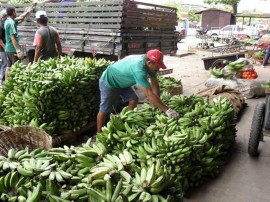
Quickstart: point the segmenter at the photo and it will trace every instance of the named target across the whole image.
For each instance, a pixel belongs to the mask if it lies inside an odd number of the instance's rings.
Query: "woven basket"
[[[10,129],[12,128],[9,127],[4,125],[0,125],[0,132]]]
[[[52,147],[52,140],[51,138],[44,130],[37,128],[29,126],[21,126],[19,127],[18,127],[6,130],[0,133],[0,155],[7,156],[8,151],[12,148],[15,148],[19,150],[22,150],[28,147],[30,151],[34,150],[35,149],[40,148],[48,150]]]
[[[183,94],[183,86],[182,85],[178,87],[175,87],[169,90],[169,92],[171,95],[171,96]]]

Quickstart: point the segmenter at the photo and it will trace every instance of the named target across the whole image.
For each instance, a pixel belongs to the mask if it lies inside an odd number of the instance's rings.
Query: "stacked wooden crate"
[[[22,24],[18,26],[21,45],[25,46],[27,50],[33,49],[33,41],[35,32],[38,27],[35,18],[35,12],[39,10],[46,10],[49,20],[49,25],[54,27],[59,31],[64,53],[71,54],[75,51],[96,54],[113,55],[121,57],[132,54],[138,54],[145,53],[147,50],[156,48],[161,50],[166,54],[175,54],[177,50],[177,34],[174,29],[177,23],[176,8],[167,7],[128,0],[103,0],[101,1],[78,2],[46,3],[38,3],[33,11]],[[17,15],[20,15],[29,4],[16,4],[15,7],[17,11]],[[4,7],[10,6],[6,4]]]

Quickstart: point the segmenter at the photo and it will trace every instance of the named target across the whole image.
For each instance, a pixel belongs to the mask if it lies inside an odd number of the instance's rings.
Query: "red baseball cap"
[[[155,63],[159,65],[160,68],[165,69],[167,68],[163,62],[163,53],[160,51],[156,49],[152,49],[154,50],[149,50],[146,55],[148,59],[149,59]]]

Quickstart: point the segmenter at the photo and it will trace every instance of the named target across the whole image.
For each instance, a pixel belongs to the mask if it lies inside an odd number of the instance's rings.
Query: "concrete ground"
[[[218,177],[214,179],[210,179],[200,187],[193,190],[185,197],[184,202],[259,202],[265,202],[270,201],[270,136],[264,136],[264,141],[260,143],[259,147],[260,155],[256,158],[250,157],[247,151],[251,125],[254,109],[257,103],[265,101],[265,96],[261,98],[253,99],[247,99],[246,102],[248,106],[244,110],[243,114],[237,124],[237,135],[235,144],[227,163],[222,169]],[[185,40],[179,44],[178,56],[169,56],[165,56],[164,61],[168,68],[173,68],[173,72],[170,76],[181,79],[183,84],[184,94],[189,95],[205,88],[204,83],[210,77],[210,73],[205,68],[201,58],[209,55],[209,52],[199,51],[196,54],[179,57],[187,52],[187,48],[190,44],[194,46],[195,41],[191,38],[191,43],[186,44]],[[254,64],[254,68],[258,73],[259,78],[267,81],[270,80],[270,65],[263,68],[258,64]],[[267,135],[266,131],[263,135]]]

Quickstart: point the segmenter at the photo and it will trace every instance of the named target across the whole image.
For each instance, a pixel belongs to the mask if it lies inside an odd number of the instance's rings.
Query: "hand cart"
[[[221,68],[225,67],[226,63],[225,65],[224,60],[233,61],[237,60],[238,58],[245,57],[245,53],[241,52],[236,52],[238,53],[235,53],[223,55],[216,56],[203,58],[201,59],[203,60],[205,69],[207,70],[211,67]]]
[[[239,40],[233,37],[227,39],[229,40],[227,45],[217,46],[213,48],[210,50],[212,53],[212,57],[202,58],[203,62],[204,60],[204,65],[206,70],[210,68],[211,67],[220,68],[224,68],[226,65],[223,60],[234,61],[241,57],[245,57],[246,47],[241,44]],[[214,56],[214,53],[219,53],[219,55],[218,56]]]
[[[257,156],[258,154],[259,141],[263,141],[264,131],[269,131],[270,129],[270,90],[266,89],[266,98],[265,103],[258,103],[255,107],[254,113],[253,115],[251,127],[249,140],[248,145],[248,152],[250,156]]]
[[[214,47],[214,43],[213,42],[209,43],[208,40],[209,42],[209,38],[207,34],[206,33],[204,34],[199,38],[201,38],[201,42],[199,43],[197,43],[197,48],[207,49],[212,48]]]

